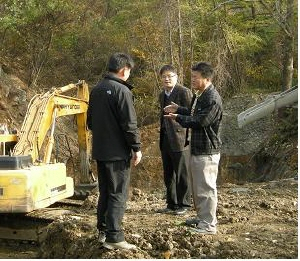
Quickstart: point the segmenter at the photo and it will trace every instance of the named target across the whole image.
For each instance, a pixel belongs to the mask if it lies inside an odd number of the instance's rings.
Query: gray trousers
[[[191,155],[190,160],[191,181],[192,193],[194,204],[195,209],[197,214],[197,218],[199,218],[201,223],[206,227],[216,227],[217,221],[216,215],[217,205],[217,188],[216,184],[218,172],[218,166],[220,158],[220,154],[216,154],[212,155]]]

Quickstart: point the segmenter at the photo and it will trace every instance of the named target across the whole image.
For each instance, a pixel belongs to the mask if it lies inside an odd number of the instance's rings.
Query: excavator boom
[[[36,209],[48,206],[59,200],[72,196],[74,193],[74,180],[66,175],[66,167],[64,163],[58,163],[51,159],[54,141],[54,133],[56,125],[56,119],[62,116],[75,115],[77,122],[78,143],[81,169],[80,183],[87,184],[91,182],[90,178],[89,157],[90,150],[89,145],[89,134],[87,129],[86,122],[89,95],[88,86],[83,80],[78,83],[66,85],[60,88],[53,88],[49,91],[43,94],[38,94],[33,97],[28,106],[28,109],[19,134],[0,134],[0,140],[4,147],[7,142],[17,142],[14,147],[10,155],[0,156],[0,213],[29,212]],[[65,95],[66,92],[77,88],[77,97]]]

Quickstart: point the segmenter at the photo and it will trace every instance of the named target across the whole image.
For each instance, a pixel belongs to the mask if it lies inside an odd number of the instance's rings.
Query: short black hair
[[[166,71],[169,71],[174,73],[177,74],[177,71],[174,66],[173,66],[169,64],[162,66],[159,72],[160,76],[161,75]]]
[[[206,62],[200,62],[192,66],[192,71],[196,71],[201,73],[201,75],[203,78],[207,78],[212,79],[214,72],[213,68],[210,63]]]
[[[108,68],[109,72],[113,72],[115,73],[119,72],[121,68],[127,67],[131,70],[134,66],[134,62],[130,55],[123,53],[117,52],[119,53],[114,53],[110,58],[108,64]]]

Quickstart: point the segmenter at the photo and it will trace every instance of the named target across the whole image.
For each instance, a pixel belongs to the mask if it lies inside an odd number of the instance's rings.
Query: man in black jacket
[[[164,176],[164,181],[166,189],[166,208],[160,209],[157,211],[160,213],[170,213],[180,215],[184,214],[191,206],[190,180],[188,166],[189,152],[185,146],[185,129],[178,123],[170,119],[164,118],[164,107],[171,104],[172,101],[181,106],[186,107],[190,105],[192,97],[192,92],[187,88],[179,84],[176,69],[171,65],[163,65],[160,70],[160,75],[163,87],[163,89],[159,96],[160,114],[160,147],[162,159]]]
[[[197,225],[196,230],[202,234],[215,234],[217,230],[216,228],[217,220],[216,216],[217,202],[217,188],[216,183],[218,171],[218,166],[220,158],[220,150],[221,144],[219,127],[222,119],[222,101],[220,95],[211,82],[213,74],[213,69],[210,64],[202,62],[192,66],[191,81],[193,87],[197,92],[193,98],[192,105],[189,109],[181,107],[174,103],[164,108],[165,112],[170,114],[164,116],[174,120],[187,129],[187,141],[189,142],[191,154],[190,163],[192,192],[197,218],[186,220],[186,225]]]
[[[121,225],[125,210],[130,177],[130,162],[132,159],[134,167],[140,162],[142,155],[140,147],[140,135],[138,130],[136,113],[133,104],[132,87],[126,82],[134,65],[132,58],[128,54],[116,53],[110,57],[108,64],[109,73],[94,87],[90,94],[87,121],[88,127],[92,132],[93,141],[92,144],[92,151],[93,159],[96,159],[98,170],[98,179],[100,195],[98,203],[97,216],[97,227],[99,231],[99,240],[103,243],[104,247],[111,249],[135,249],[137,246],[127,243],[124,239],[124,234]]]

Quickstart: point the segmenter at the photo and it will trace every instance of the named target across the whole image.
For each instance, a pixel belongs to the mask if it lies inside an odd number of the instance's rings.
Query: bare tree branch
[[[213,12],[220,8],[222,6],[228,3],[232,2],[236,2],[236,0],[229,0],[224,2],[223,2],[217,5],[211,12]]]
[[[266,10],[270,13],[272,17],[278,24],[283,30],[286,34],[287,36],[291,38],[292,37],[292,33],[290,29],[286,24],[281,21],[274,15],[272,10],[264,0],[260,0],[259,2],[263,5],[264,8],[266,8]],[[279,12],[278,15],[280,16]],[[283,18],[282,20],[284,20]]]

